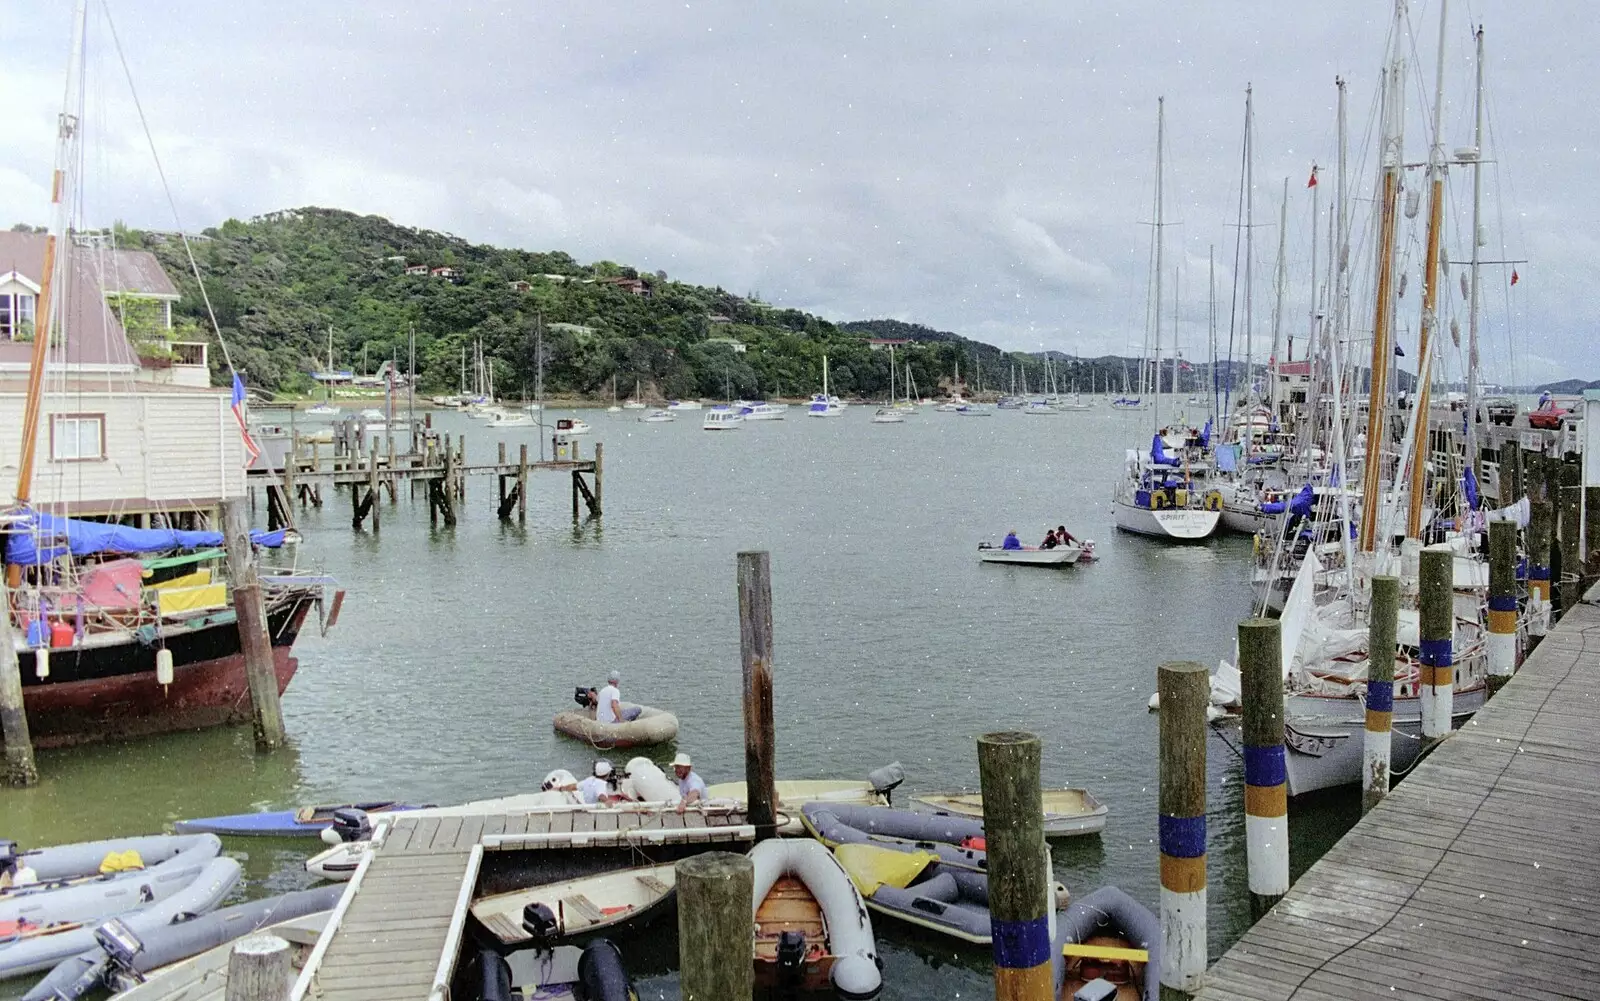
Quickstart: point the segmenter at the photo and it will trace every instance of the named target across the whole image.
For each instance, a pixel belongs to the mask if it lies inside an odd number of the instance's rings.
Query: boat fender
[[[555,914],[548,905],[541,903],[531,903],[524,908],[522,918],[522,927],[532,938],[537,943],[553,945],[560,932],[559,923]]]
[[[608,939],[600,938],[592,941],[584,948],[578,964],[579,978],[588,1001],[637,1001],[637,996],[630,981],[618,947]]]
[[[164,686],[170,686],[174,680],[174,664],[171,649],[163,646],[156,651],[155,665],[157,682]]]
[[[493,949],[479,949],[479,958],[481,978],[480,1001],[514,1001],[511,986],[511,970],[508,962]]]
[[[1206,493],[1204,500],[1204,506],[1207,511],[1217,512],[1222,510],[1223,506],[1223,498],[1220,491],[1213,490]]]

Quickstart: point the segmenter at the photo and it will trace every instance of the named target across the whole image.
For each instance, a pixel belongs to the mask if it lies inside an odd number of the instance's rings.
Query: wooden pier
[[[1285,898],[1242,937],[1206,975],[1198,998],[1208,1001],[1340,1001],[1395,998],[1502,999],[1600,998],[1600,870],[1594,859],[1600,810],[1600,610],[1598,588],[1564,616],[1510,681],[1468,724],[1448,738],[1299,880]]]
[[[645,854],[656,848],[679,853],[752,842],[757,834],[742,810],[714,807],[686,809],[634,808],[597,809],[576,807],[445,816],[397,817],[380,821],[373,850],[358,869],[294,986],[290,1001],[441,1001],[448,998],[469,906],[479,887],[481,871],[495,854],[561,849],[622,849]]]

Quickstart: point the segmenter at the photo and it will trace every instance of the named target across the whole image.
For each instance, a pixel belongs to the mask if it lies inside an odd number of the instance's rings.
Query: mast
[[[1154,388],[1153,419],[1154,429],[1160,431],[1160,379],[1161,341],[1160,337],[1162,290],[1161,280],[1163,264],[1163,172],[1162,166],[1164,151],[1164,97],[1158,97],[1158,125],[1156,163],[1155,208],[1155,233],[1153,307],[1154,372],[1156,379]]]
[[[408,325],[408,418],[409,426],[412,436],[412,449],[415,450],[415,331],[413,322]]]
[[[1214,244],[1208,248],[1208,320],[1210,361],[1212,388],[1210,398],[1209,417],[1214,421],[1217,408],[1217,345],[1215,277],[1214,258]]]
[[[1395,0],[1392,58],[1384,79],[1383,131],[1380,141],[1379,235],[1369,393],[1369,409],[1363,480],[1363,503],[1359,533],[1359,549],[1366,554],[1375,550],[1381,488],[1382,453],[1387,435],[1386,409],[1389,369],[1393,352],[1390,327],[1393,313],[1394,245],[1402,166],[1405,62],[1402,46],[1406,20],[1406,0]],[[1348,243],[1342,243],[1341,254],[1347,252]],[[1341,160],[1341,190],[1344,182]]]
[[[1430,420],[1433,342],[1439,322],[1438,295],[1440,246],[1443,204],[1443,185],[1446,167],[1442,130],[1444,74],[1445,69],[1447,0],[1441,0],[1435,99],[1433,113],[1433,139],[1430,149],[1428,167],[1430,183],[1429,218],[1424,265],[1425,278],[1418,366],[1418,384],[1414,420],[1415,429],[1410,472],[1409,505],[1406,532],[1408,538],[1420,538],[1429,454],[1427,448]],[[1469,410],[1468,427],[1473,422]],[[1476,231],[1472,239],[1476,247]]]
[[[1483,84],[1483,29],[1481,24],[1474,34],[1476,45],[1476,73],[1473,176],[1473,209],[1472,218],[1469,305],[1468,383],[1467,390],[1468,404],[1467,439],[1468,469],[1473,468],[1478,458],[1476,424],[1479,401],[1478,378],[1479,354],[1479,312],[1480,226],[1482,178]]]
[[[19,508],[30,503],[39,429],[42,417],[44,375],[56,314],[61,312],[59,297],[55,293],[56,271],[66,250],[76,182],[73,172],[78,163],[81,134],[82,78],[83,47],[86,30],[86,0],[76,0],[71,51],[62,109],[58,117],[58,132],[52,176],[52,223],[47,239],[39,299],[35,313],[35,331],[23,420],[15,503]],[[13,587],[20,582],[20,568],[12,566],[6,574]]]
[[[1253,362],[1253,86],[1247,83],[1246,100],[1245,144],[1245,224],[1244,303],[1244,325],[1246,392],[1247,405],[1255,395]],[[1249,435],[1246,442],[1254,441],[1254,435]]]
[[[1329,338],[1330,382],[1333,411],[1332,425],[1333,441],[1333,471],[1337,484],[1342,544],[1347,580],[1353,582],[1354,554],[1350,536],[1351,514],[1347,474],[1346,427],[1343,399],[1344,377],[1343,357],[1341,353],[1348,292],[1348,221],[1345,202],[1347,149],[1346,126],[1346,86],[1342,77],[1336,77],[1338,145],[1334,218],[1329,230],[1336,235],[1337,247],[1332,253],[1335,270],[1335,289]]]
[[[1275,298],[1272,329],[1272,348],[1269,360],[1269,398],[1273,419],[1277,419],[1279,411],[1279,380],[1277,374],[1281,361],[1280,355],[1283,306],[1287,284],[1285,251],[1287,199],[1289,179],[1285,176],[1280,204],[1279,235],[1274,276]]]
[[[1311,226],[1311,292],[1309,314],[1308,345],[1304,356],[1308,363],[1307,386],[1307,413],[1314,412],[1316,403],[1320,395],[1317,372],[1320,347],[1318,335],[1319,322],[1321,317],[1319,311],[1317,242],[1319,217],[1319,194],[1317,182],[1318,168],[1314,162],[1311,171],[1310,186],[1312,199]],[[1292,362],[1292,336],[1288,353]]]

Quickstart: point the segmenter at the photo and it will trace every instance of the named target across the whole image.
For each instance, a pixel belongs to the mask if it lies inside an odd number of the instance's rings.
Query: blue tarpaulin
[[[1477,481],[1473,471],[1469,468],[1465,472],[1463,478],[1463,491],[1471,510],[1478,510],[1480,506],[1480,496]]]
[[[1200,437],[1202,448],[1209,448],[1212,434],[1212,421],[1209,417],[1201,432]]]
[[[1182,462],[1181,458],[1169,456],[1165,451],[1163,437],[1157,433],[1153,435],[1150,456],[1152,463],[1156,465],[1167,466],[1177,466]]]
[[[1220,472],[1228,473],[1236,471],[1241,447],[1236,444],[1218,445],[1215,451],[1216,468]]]
[[[64,518],[43,512],[25,511],[6,540],[5,562],[20,565],[44,564],[65,555],[82,556],[100,553],[132,554],[216,547],[224,544],[223,533],[214,531],[183,531],[168,529],[140,529],[127,526]],[[255,545],[276,548],[283,544],[286,531],[267,532],[255,529],[250,538]]]
[[[1289,501],[1289,509],[1292,514],[1307,518],[1311,513],[1313,504],[1314,492],[1312,486],[1308,483]]]

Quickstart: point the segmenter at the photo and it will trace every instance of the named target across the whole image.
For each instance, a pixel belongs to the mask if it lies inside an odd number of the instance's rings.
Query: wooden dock
[[[486,853],[560,849],[625,848],[644,850],[657,846],[724,845],[754,841],[755,830],[740,810],[714,807],[684,811],[619,807],[615,809],[578,808],[487,814],[410,817],[402,815],[380,821],[373,849],[356,873],[294,986],[290,1001],[440,1001],[448,997],[464,927]]]
[[[1344,1001],[1368,999],[1600,999],[1600,869],[1595,859],[1600,818],[1600,618],[1595,589],[1551,631],[1508,684],[1474,719],[1444,742],[1300,879],[1285,898],[1244,935],[1207,973],[1199,998],[1208,1001]]]

